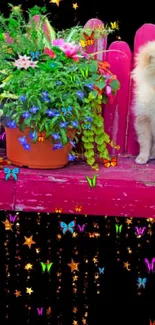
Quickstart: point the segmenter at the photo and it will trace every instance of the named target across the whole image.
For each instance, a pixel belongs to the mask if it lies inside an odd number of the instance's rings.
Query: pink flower
[[[44,53],[52,58],[55,58],[56,56],[56,55],[53,50],[50,49],[46,47],[45,49],[44,47]]]
[[[10,37],[9,33],[4,33],[5,41],[10,44],[13,44],[14,43],[14,39]]]
[[[16,61],[12,64],[16,67],[18,68],[16,69],[23,69],[21,68],[28,69],[29,67],[33,68],[36,68],[37,66],[38,61],[33,61],[29,59],[31,58],[25,55],[23,56],[19,55],[19,59],[15,60]]]
[[[77,54],[77,53],[79,50],[79,46],[75,45],[74,42],[70,43],[65,42],[64,39],[57,39],[52,42],[53,47],[54,46],[56,46],[60,48],[65,54],[68,58],[72,58],[75,61],[80,61],[78,60],[84,56],[82,56]]]
[[[57,39],[53,40],[52,45],[55,46],[59,47],[63,46],[65,42],[64,39],[60,38],[61,39]]]
[[[111,87],[108,85],[107,84],[105,91],[106,95],[110,95],[112,91]]]

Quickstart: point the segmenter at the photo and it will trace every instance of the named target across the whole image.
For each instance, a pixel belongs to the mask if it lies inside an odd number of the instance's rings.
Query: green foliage
[[[103,73],[102,75],[98,69],[98,62],[89,57],[85,58],[79,46],[79,40],[81,28],[80,26],[61,32],[55,33],[46,16],[46,7],[40,8],[37,5],[28,11],[28,22],[25,18],[20,6],[16,7],[11,6],[11,12],[9,18],[5,18],[0,14],[0,102],[3,106],[3,114],[10,118],[10,122],[24,131],[25,128],[29,127],[29,143],[37,141],[38,132],[45,132],[45,138],[51,137],[51,144],[56,145],[66,145],[69,141],[73,145],[72,141],[69,137],[68,132],[71,129],[76,129],[77,133],[82,135],[85,156],[89,165],[96,169],[97,167],[95,150],[97,149],[100,158],[108,158],[108,153],[106,144],[111,142],[108,136],[104,131],[104,120],[101,114],[101,104],[107,102],[109,98],[105,91],[108,84],[111,88],[113,96],[119,88],[119,83],[116,79],[112,80]],[[65,46],[68,46],[68,52],[58,45],[52,45],[53,39],[64,37],[66,42]],[[48,38],[43,31],[43,25],[46,25],[48,32]],[[36,22],[33,18],[34,15],[40,15],[40,21]],[[76,40],[77,44],[69,43]],[[7,126],[13,127],[11,123]],[[76,142],[79,137],[75,137]]]

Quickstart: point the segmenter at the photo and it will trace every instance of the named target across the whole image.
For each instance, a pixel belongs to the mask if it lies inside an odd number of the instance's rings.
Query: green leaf
[[[68,142],[66,131],[65,129],[60,129],[61,139],[62,137],[62,143],[65,144]]]
[[[103,136],[96,136],[95,139],[95,143],[99,145],[101,145],[104,141],[104,140]]]
[[[89,66],[89,70],[92,74],[93,73],[97,72],[98,68],[98,62],[94,60],[92,60],[90,65]]]
[[[102,99],[103,104],[107,104],[108,100],[108,98],[104,93]]]
[[[94,151],[90,149],[91,150],[89,150],[85,152],[84,153],[85,157],[89,159],[90,158],[94,156]]]
[[[91,143],[84,143],[84,148],[88,150],[89,149],[93,149],[94,147],[95,146]]]
[[[94,84],[101,90],[104,88],[105,88],[106,84],[105,81],[99,81]]]
[[[88,159],[87,158],[87,163],[91,166],[95,163],[95,159],[96,158],[92,157]]]
[[[82,141],[85,143],[89,143],[89,139],[87,137],[83,136],[82,137]]]
[[[116,79],[112,80],[109,84],[111,86],[112,90],[116,91],[117,90],[120,88],[120,82]]]

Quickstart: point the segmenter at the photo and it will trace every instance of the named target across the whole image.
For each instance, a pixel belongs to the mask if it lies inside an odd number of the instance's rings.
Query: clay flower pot
[[[7,157],[10,162],[14,165],[21,167],[26,167],[40,169],[54,169],[64,167],[68,162],[68,155],[72,149],[72,145],[70,143],[66,144],[62,149],[52,150],[52,143],[51,138],[46,139],[42,142],[38,142],[34,143],[31,141],[31,150],[25,150],[18,140],[19,137],[26,136],[28,135],[29,128],[25,129],[23,133],[17,128],[14,129],[5,127],[6,137],[6,143]],[[72,140],[76,132],[74,129],[68,129],[68,135]]]

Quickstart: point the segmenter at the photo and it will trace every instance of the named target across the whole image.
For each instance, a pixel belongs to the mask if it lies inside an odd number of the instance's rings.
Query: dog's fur
[[[135,127],[140,148],[140,152],[136,159],[136,164],[146,164],[149,158],[155,159],[155,41],[151,41],[153,42],[149,42],[142,47],[140,49],[137,55],[136,60],[136,68],[132,71],[132,76],[136,83],[135,104],[133,108],[134,109],[134,113],[136,117],[135,122]]]

